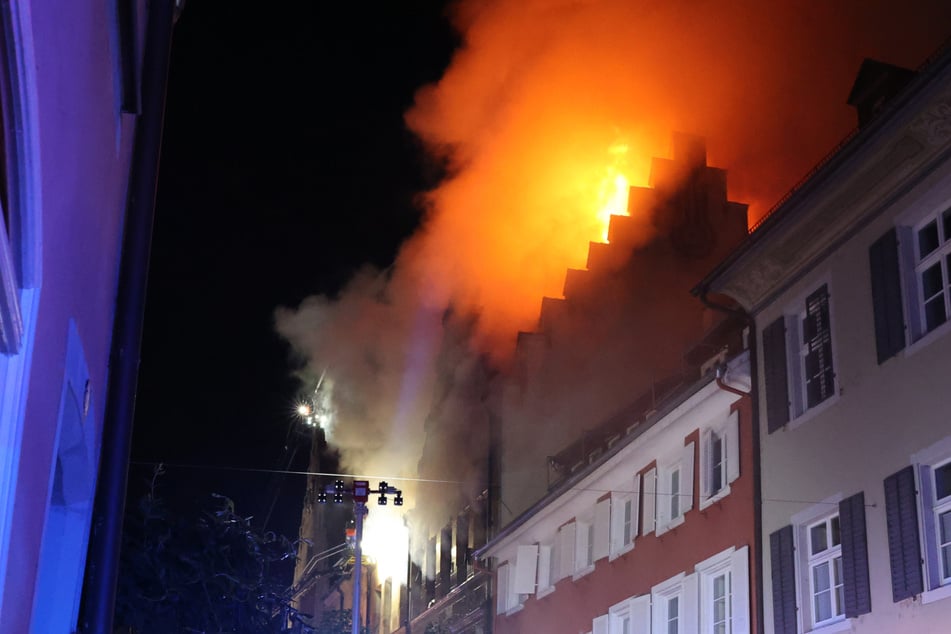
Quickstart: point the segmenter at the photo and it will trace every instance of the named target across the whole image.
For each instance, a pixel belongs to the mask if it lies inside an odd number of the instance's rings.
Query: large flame
[[[379,580],[393,579],[394,583],[405,584],[406,580],[409,538],[403,515],[397,507],[368,505],[369,512],[365,519],[363,539],[361,543],[364,554],[376,568]]]

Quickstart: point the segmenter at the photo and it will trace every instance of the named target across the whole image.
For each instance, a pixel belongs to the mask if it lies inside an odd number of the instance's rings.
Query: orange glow
[[[432,153],[449,161],[451,177],[423,197],[428,212],[424,229],[405,246],[398,264],[422,298],[436,306],[447,301],[480,312],[479,337],[500,357],[510,350],[517,330],[534,329],[542,296],[561,296],[566,268],[584,268],[589,241],[603,241],[609,214],[623,212],[621,176],[631,185],[646,185],[652,157],[667,157],[672,131],[706,136],[709,164],[729,170],[729,199],[751,204],[751,221],[764,212],[854,125],[854,113],[842,103],[863,55],[877,55],[888,61],[914,67],[944,39],[949,9],[915,0],[916,9],[852,0],[813,7],[807,21],[798,2],[752,3],[632,2],[628,0],[463,0],[453,5],[453,18],[464,42],[441,79],[419,90],[405,121]],[[931,32],[917,40],[904,34]]]

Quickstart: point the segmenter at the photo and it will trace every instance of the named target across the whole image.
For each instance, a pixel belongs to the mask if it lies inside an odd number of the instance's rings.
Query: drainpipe
[[[753,477],[754,532],[754,568],[756,579],[754,590],[756,612],[754,630],[759,634],[765,632],[762,592],[755,588],[763,588],[763,550],[762,527],[762,480],[760,460],[760,434],[758,392],[751,387],[750,393],[740,390],[726,384],[723,380],[724,374],[721,370],[722,366],[717,368],[717,384],[720,388],[743,397],[751,398],[752,421]],[[758,361],[756,353],[756,335],[755,320],[747,311],[722,305],[708,299],[708,288],[703,288],[696,294],[703,304],[712,309],[741,319],[749,329],[748,345],[750,361],[750,373],[752,385],[757,381]]]
[[[142,73],[142,109],[136,123],[113,328],[99,470],[84,584],[80,631],[89,634],[113,634],[113,619],[131,443],[136,388],[144,317],[146,289],[165,106],[165,100],[175,0],[152,0],[148,5],[147,28]]]

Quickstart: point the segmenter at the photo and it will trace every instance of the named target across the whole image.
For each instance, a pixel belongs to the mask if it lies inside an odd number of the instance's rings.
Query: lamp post
[[[353,591],[352,616],[352,634],[360,634],[360,605],[362,562],[362,543],[364,517],[368,514],[367,502],[371,493],[380,495],[377,500],[379,505],[384,506],[388,503],[387,494],[394,495],[393,502],[394,506],[402,506],[403,502],[402,491],[382,481],[377,489],[371,489],[367,480],[353,480],[352,488],[348,491],[343,480],[337,480],[333,485],[329,485],[317,495],[317,502],[322,504],[327,502],[328,493],[332,494],[334,503],[342,503],[345,495],[349,494],[354,503],[355,529]]]

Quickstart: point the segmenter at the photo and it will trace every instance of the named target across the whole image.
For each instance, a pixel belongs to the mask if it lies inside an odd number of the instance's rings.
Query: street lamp
[[[355,566],[353,578],[352,634],[359,634],[362,557],[361,543],[363,534],[363,521],[368,512],[366,504],[371,494],[378,494],[378,504],[382,506],[387,504],[387,495],[392,493],[394,506],[402,506],[403,502],[402,491],[382,481],[377,489],[371,489],[367,480],[353,480],[352,488],[348,491],[343,480],[336,480],[334,484],[326,486],[324,490],[318,493],[316,499],[318,503],[326,503],[328,493],[332,493],[334,503],[342,503],[345,494],[349,494],[354,502],[355,530],[356,529],[354,551]]]

